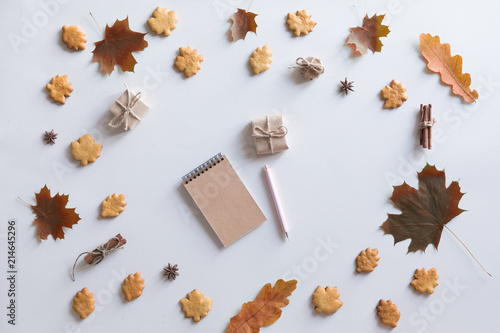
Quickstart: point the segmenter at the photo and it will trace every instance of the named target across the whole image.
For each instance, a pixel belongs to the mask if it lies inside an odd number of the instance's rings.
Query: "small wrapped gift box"
[[[129,89],[127,85],[125,85],[127,89],[115,102],[110,108],[109,110],[114,116],[112,120],[107,125],[113,128],[122,128],[126,131],[135,127],[142,119],[146,115],[150,108],[141,98],[141,92],[136,94]]]
[[[287,128],[283,124],[283,115],[274,115],[257,118],[252,120],[252,137],[254,138],[257,154],[271,154],[283,151],[289,149],[286,138],[288,132]]]

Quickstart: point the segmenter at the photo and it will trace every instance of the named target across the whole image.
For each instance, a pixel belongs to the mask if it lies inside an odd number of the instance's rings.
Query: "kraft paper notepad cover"
[[[264,222],[266,218],[229,162],[225,155],[218,154],[182,178],[185,187],[212,228],[215,232],[222,243],[226,247],[234,242]]]

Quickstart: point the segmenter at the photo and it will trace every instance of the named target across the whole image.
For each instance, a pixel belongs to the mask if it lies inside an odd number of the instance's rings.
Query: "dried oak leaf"
[[[229,38],[232,43],[238,40],[242,39],[244,40],[248,32],[252,32],[256,34],[256,29],[258,25],[257,25],[255,21],[255,17],[259,15],[252,12],[248,12],[243,9],[238,9],[236,13],[233,14],[230,18],[231,26],[229,32]]]
[[[79,216],[75,211],[76,208],[66,208],[68,201],[69,195],[59,195],[59,192],[53,197],[51,197],[50,192],[46,185],[36,195],[37,206],[30,205],[36,217],[33,223],[37,228],[36,234],[40,240],[47,240],[48,235],[52,235],[53,239],[64,239],[64,234],[63,227],[70,228],[80,220]]]
[[[347,39],[346,45],[351,47],[354,55],[362,55],[366,54],[369,48],[373,53],[380,52],[383,45],[379,38],[382,37],[387,37],[390,31],[388,26],[381,25],[385,15],[378,15],[374,14],[370,19],[367,14],[363,20],[362,27],[358,27],[350,28],[351,32]]]
[[[445,172],[437,170],[434,166],[427,164],[418,175],[419,186],[418,190],[405,183],[394,187],[394,192],[390,199],[402,212],[402,214],[388,214],[388,218],[381,227],[384,231],[384,233],[393,235],[395,243],[411,238],[411,242],[408,248],[408,252],[415,252],[419,250],[425,251],[426,247],[432,243],[437,250],[442,231],[446,224],[464,211],[458,207],[459,202],[464,194],[460,192],[460,188],[457,181],[453,181],[448,188],[445,187],[446,181],[445,176]]]
[[[275,322],[280,318],[282,311],[280,308],[289,304],[288,298],[296,288],[297,280],[285,281],[280,278],[272,288],[270,282],[262,288],[254,301],[248,302],[243,304],[240,313],[231,318],[225,333],[258,333],[261,327],[269,326]]]
[[[109,75],[113,72],[115,65],[118,65],[122,71],[129,71],[134,72],[134,67],[137,62],[131,52],[142,51],[149,45],[144,39],[145,34],[132,31],[129,27],[128,17],[122,21],[117,20],[112,27],[106,26],[105,32],[103,40],[95,43],[95,47],[93,54],[92,62],[100,62],[100,71],[108,73]]]
[[[443,83],[451,87],[453,93],[458,96],[462,97],[463,100],[467,102],[474,102],[478,97],[478,92],[475,90],[471,91],[470,85],[471,83],[471,76],[467,73],[462,73],[462,57],[459,55],[451,56],[450,45],[447,43],[441,44],[439,36],[434,37],[429,34],[423,34],[420,35],[420,48],[423,56],[427,63],[427,67],[431,72],[440,74],[441,80]]]

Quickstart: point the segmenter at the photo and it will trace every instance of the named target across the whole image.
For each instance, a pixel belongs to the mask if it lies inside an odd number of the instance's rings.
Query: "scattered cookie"
[[[386,108],[391,108],[393,109],[402,105],[403,101],[407,101],[408,97],[405,93],[406,89],[401,83],[393,79],[390,85],[381,90],[382,97],[386,100],[383,107]]]
[[[79,138],[78,142],[71,142],[71,153],[75,160],[79,161],[82,166],[88,165],[88,162],[95,162],[98,157],[100,156],[100,152],[103,147],[99,144],[95,144],[95,140],[88,134],[87,134]]]
[[[338,299],[340,295],[336,287],[327,286],[326,289],[320,286],[318,286],[313,294],[313,298],[312,302],[315,306],[315,310],[318,314],[323,312],[328,315],[335,313],[343,304],[339,299]]]
[[[102,202],[101,207],[101,214],[100,212],[101,217],[117,217],[120,213],[124,211],[124,207],[127,203],[124,201],[125,197],[123,193],[119,195],[115,193],[111,196],[109,196]]]
[[[187,298],[180,299],[180,302],[182,306],[182,310],[185,314],[185,318],[192,318],[194,322],[198,322],[202,319],[200,318],[208,315],[208,311],[211,309],[212,299],[208,298],[204,298],[204,295],[196,289],[191,292],[187,294]]]
[[[95,308],[94,303],[95,305],[95,300],[92,293],[90,293],[86,287],[79,291],[78,291],[73,299],[73,308],[75,312],[79,314],[81,319],[84,319],[93,312]]]
[[[436,268],[433,268],[428,271],[424,268],[420,269],[416,269],[414,276],[414,280],[410,283],[414,288],[417,292],[418,290],[421,294],[426,292],[430,294],[434,293],[434,287],[439,286],[437,281],[439,277],[437,274]]]
[[[50,83],[46,84],[46,89],[50,91],[49,96],[55,101],[53,102],[58,102],[62,104],[65,104],[66,97],[69,97],[73,89],[68,81],[68,75],[58,75],[52,78]]]
[[[187,79],[188,78],[193,75],[196,75],[197,71],[201,69],[200,62],[203,62],[203,56],[198,54],[196,49],[192,49],[191,47],[180,47],[179,50],[180,56],[177,56],[174,66],[178,68],[179,71],[183,71]]]
[[[165,8],[157,7],[155,11],[152,13],[152,17],[147,20],[147,21],[152,31],[156,32],[158,35],[163,33],[165,37],[170,35],[172,30],[176,28],[176,24],[178,20],[176,16],[176,10],[169,11]]]
[[[373,249],[367,248],[367,249],[360,252],[356,259],[356,263],[357,267],[356,270],[358,273],[365,272],[372,272],[377,265],[378,267],[378,263],[377,263],[380,258],[378,255],[378,249]]]
[[[397,308],[398,307],[394,304],[393,304],[391,300],[386,301],[384,300],[380,300],[378,305],[377,308],[377,314],[379,317],[382,324],[387,325],[393,327],[393,328],[397,326],[397,323],[400,318],[400,313]]]
[[[85,44],[87,40],[84,33],[80,30],[78,26],[68,26],[64,25],[62,28],[63,32],[62,37],[63,42],[69,47],[67,48],[73,49],[76,51],[86,49]]]
[[[139,272],[136,272],[134,275],[130,274],[129,275],[124,281],[123,285],[122,286],[122,291],[125,296],[126,301],[130,301],[139,297],[142,295],[142,291],[145,287],[144,284],[144,280],[141,276]]]
[[[294,35],[298,37],[302,34],[306,35],[310,32],[312,32],[314,27],[317,23],[309,18],[312,17],[305,11],[307,10],[297,11],[297,14],[288,13],[288,18],[286,22],[288,25],[289,30],[294,31]]]
[[[253,50],[252,55],[249,61],[253,69],[253,74],[258,74],[269,69],[272,62],[272,57],[273,53],[270,50],[269,46],[265,45],[264,47],[258,47],[254,52]]]

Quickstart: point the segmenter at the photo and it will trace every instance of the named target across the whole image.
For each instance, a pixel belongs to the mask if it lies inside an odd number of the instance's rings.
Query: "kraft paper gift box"
[[[120,96],[110,108],[109,111],[113,114],[114,118],[109,122],[108,126],[115,128],[122,128],[126,131],[135,127],[143,118],[148,112],[150,108],[141,98],[141,92],[136,94],[130,90],[127,85],[127,90]]]
[[[251,120],[252,130],[252,137],[254,138],[257,154],[271,154],[283,151],[289,149],[286,138],[288,132],[287,128],[283,124],[283,115],[278,115],[265,116]]]

